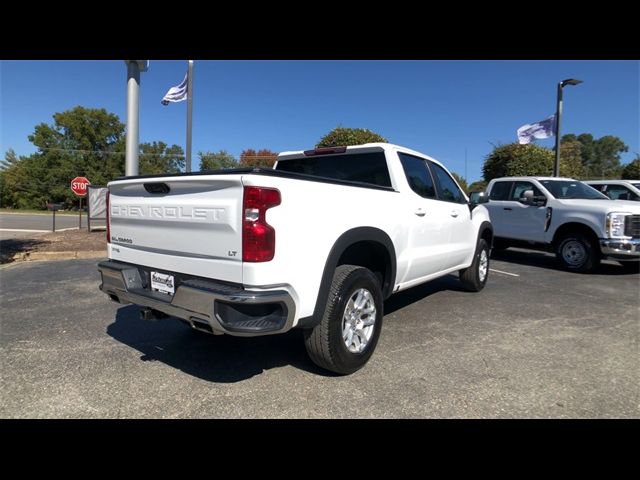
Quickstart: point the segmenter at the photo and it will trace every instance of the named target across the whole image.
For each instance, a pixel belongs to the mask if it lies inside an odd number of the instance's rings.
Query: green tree
[[[5,154],[5,159],[0,161],[0,171],[8,169],[13,167],[18,164],[19,160],[20,160],[13,149],[10,148]]]
[[[613,178],[619,178],[621,171],[621,153],[628,151],[628,147],[619,137],[608,135],[595,140],[592,134],[583,133],[577,136],[574,134],[567,134],[562,137],[562,141],[578,141],[582,145],[581,152],[581,156],[584,178],[596,178],[600,179]]]
[[[19,197],[19,192],[16,188],[24,178],[21,166],[20,159],[15,153],[13,149],[9,149],[5,154],[4,160],[0,160],[0,207],[14,207]]]
[[[255,167],[272,168],[277,158],[277,153],[267,149],[256,151],[253,149],[247,149],[241,152],[239,166],[248,167]]]
[[[234,157],[225,150],[221,150],[218,152],[199,152],[198,155],[200,158],[200,171],[234,168],[238,167],[238,163]]]
[[[494,150],[485,157],[485,161],[483,167],[483,175],[486,182],[498,177],[511,176],[536,175],[551,175],[553,171],[554,155],[552,150],[533,144],[524,144],[513,143],[509,144],[495,146]]]
[[[481,192],[486,191],[487,183],[487,182],[483,180],[478,180],[480,181],[476,181],[469,185],[468,190],[470,192]]]
[[[583,167],[581,154],[582,150],[582,146],[580,142],[576,140],[564,140],[563,138],[560,148],[560,175],[564,177],[575,178],[577,179],[584,178],[584,167]]]
[[[467,194],[469,193],[468,186],[466,181],[463,177],[458,174],[454,172],[450,172],[455,179],[459,185]]]
[[[623,167],[621,178],[623,179],[636,180],[640,180],[640,154],[636,154],[636,158],[628,164]]]
[[[163,142],[154,142],[148,143],[141,143],[139,147],[140,148],[139,161],[139,171],[141,175],[148,175],[168,173],[169,174],[178,173],[185,167],[185,157],[182,147],[175,145],[169,147]]]
[[[332,130],[321,138],[316,146],[317,148],[326,147],[342,146],[359,145],[369,143],[381,142],[386,143],[388,140],[378,134],[367,129],[362,129],[338,127]]]
[[[70,191],[69,182],[76,176],[87,176],[93,184],[102,185],[124,173],[124,126],[119,120],[118,116],[103,109],[92,109],[78,106],[72,109],[53,115],[54,123],[50,125],[43,123],[37,125],[29,139],[37,148],[37,152],[20,160],[14,174],[17,182],[5,187],[16,192],[22,190],[19,196],[14,202],[14,206],[21,208],[43,208],[47,201],[62,202],[68,206],[77,204],[77,197]]]

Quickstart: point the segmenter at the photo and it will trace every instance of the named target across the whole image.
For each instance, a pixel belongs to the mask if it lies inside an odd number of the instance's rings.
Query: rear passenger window
[[[429,198],[436,199],[436,194],[434,184],[426,165],[425,160],[403,153],[398,153],[399,157],[401,161],[407,180],[412,190],[419,195],[425,198]]]
[[[467,201],[464,195],[451,176],[447,173],[445,169],[432,162],[429,162],[430,167],[435,176],[438,189],[438,197],[440,200],[458,203],[466,203]]]
[[[489,196],[489,199],[494,201],[507,200],[510,192],[512,182],[498,182],[494,183]]]

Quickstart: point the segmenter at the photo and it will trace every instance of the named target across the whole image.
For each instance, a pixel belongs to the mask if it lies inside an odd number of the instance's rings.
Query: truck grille
[[[640,237],[640,215],[628,215],[625,219],[625,235],[633,237]]]

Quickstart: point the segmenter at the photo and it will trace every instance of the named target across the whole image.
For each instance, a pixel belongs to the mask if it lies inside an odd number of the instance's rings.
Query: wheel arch
[[[480,226],[478,232],[478,239],[485,239],[490,249],[493,247],[493,242],[494,238],[493,227],[489,221],[483,221]]]
[[[554,249],[557,248],[558,244],[562,238],[571,233],[577,233],[585,235],[592,243],[592,247],[599,249],[599,238],[598,236],[592,227],[584,223],[574,221],[572,222],[568,222],[558,227],[555,232],[551,244]]]
[[[337,267],[344,264],[360,265],[382,275],[382,295],[384,300],[393,293],[396,277],[396,256],[394,244],[388,235],[382,230],[372,227],[357,227],[343,233],[336,241],[330,251],[325,264],[313,314],[309,317],[305,317],[298,320],[297,327],[310,328],[318,324],[322,318],[323,310],[327,300],[334,273]]]

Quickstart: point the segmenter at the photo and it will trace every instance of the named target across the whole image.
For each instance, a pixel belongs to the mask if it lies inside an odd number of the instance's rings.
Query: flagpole
[[[192,114],[193,106],[192,102],[193,98],[193,60],[188,60],[188,75],[187,98],[187,128],[186,151],[186,172],[191,172],[191,163],[192,141]]]

